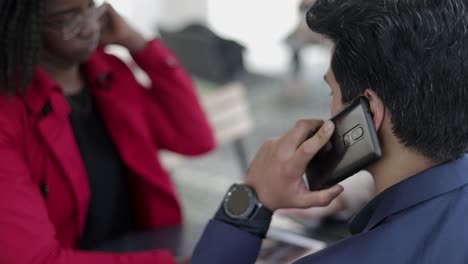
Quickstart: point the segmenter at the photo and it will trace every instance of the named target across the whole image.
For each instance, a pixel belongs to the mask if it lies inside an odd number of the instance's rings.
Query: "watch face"
[[[247,188],[237,188],[236,189],[232,191],[229,199],[229,203],[227,203],[227,209],[231,214],[236,215],[241,215],[245,213],[249,208],[251,205],[251,195]]]

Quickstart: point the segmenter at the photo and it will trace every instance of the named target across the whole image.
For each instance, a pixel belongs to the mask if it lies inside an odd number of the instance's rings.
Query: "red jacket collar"
[[[59,84],[53,80],[49,74],[40,67],[36,67],[33,81],[24,96],[26,104],[35,115],[41,115],[46,108],[52,108],[55,113],[66,116],[70,113],[70,108],[67,102],[63,98],[63,93]],[[104,51],[101,49],[94,53],[91,57],[83,66],[84,71],[88,79],[89,83],[91,89],[99,88],[100,89],[109,89],[112,75],[112,69],[110,64],[104,59]]]
[[[85,63],[83,68],[90,84],[91,88],[108,89],[112,78],[112,65],[110,65],[108,60],[105,59],[104,49],[100,48],[99,50],[95,52],[87,63]]]

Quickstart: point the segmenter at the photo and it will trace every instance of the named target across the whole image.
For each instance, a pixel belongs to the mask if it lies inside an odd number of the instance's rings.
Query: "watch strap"
[[[268,231],[271,221],[273,212],[259,203],[252,215],[252,216],[247,219],[236,219],[232,218],[226,214],[222,203],[214,218],[219,221],[221,221],[239,228],[243,230],[258,236],[263,239]]]

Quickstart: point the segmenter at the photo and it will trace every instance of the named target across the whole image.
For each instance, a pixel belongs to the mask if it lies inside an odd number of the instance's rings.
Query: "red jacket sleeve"
[[[14,111],[6,111],[10,113],[0,110],[0,185],[2,189],[0,193],[0,263],[5,264],[86,264],[142,264],[149,263],[174,264],[175,260],[169,251],[155,251],[143,253],[127,254],[95,253],[64,249],[56,238],[56,231],[48,216],[47,209],[39,188],[30,175],[27,163],[22,152],[27,148],[23,139],[23,131],[18,113]]]
[[[155,40],[148,44],[146,48],[138,54],[132,54],[135,61],[147,74],[151,78],[152,84],[150,88],[146,90],[146,111],[148,119],[152,127],[153,133],[158,144],[162,148],[186,155],[194,155],[207,152],[215,147],[215,141],[212,129],[200,104],[193,82],[174,55],[159,41]]]

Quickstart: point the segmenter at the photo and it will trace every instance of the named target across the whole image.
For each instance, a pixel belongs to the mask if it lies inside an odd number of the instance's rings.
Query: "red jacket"
[[[90,196],[88,180],[83,162],[69,120],[70,107],[59,86],[43,71],[38,69],[30,89],[22,96],[0,96],[0,263],[5,264],[67,264],[174,263],[173,256],[167,250],[130,254],[93,253],[75,250],[83,232]],[[197,98],[192,82],[173,55],[159,41],[153,41],[139,54],[132,55],[136,62],[149,76],[153,84],[150,89],[146,89],[137,83],[132,73],[121,60],[98,50],[84,67],[93,97],[112,138],[118,149],[122,159],[129,170],[129,182],[132,202],[138,227],[142,229],[167,227],[182,224],[181,209],[175,189],[168,174],[157,159],[157,150],[165,149],[188,155],[197,155],[211,150],[215,145],[212,131]]]

